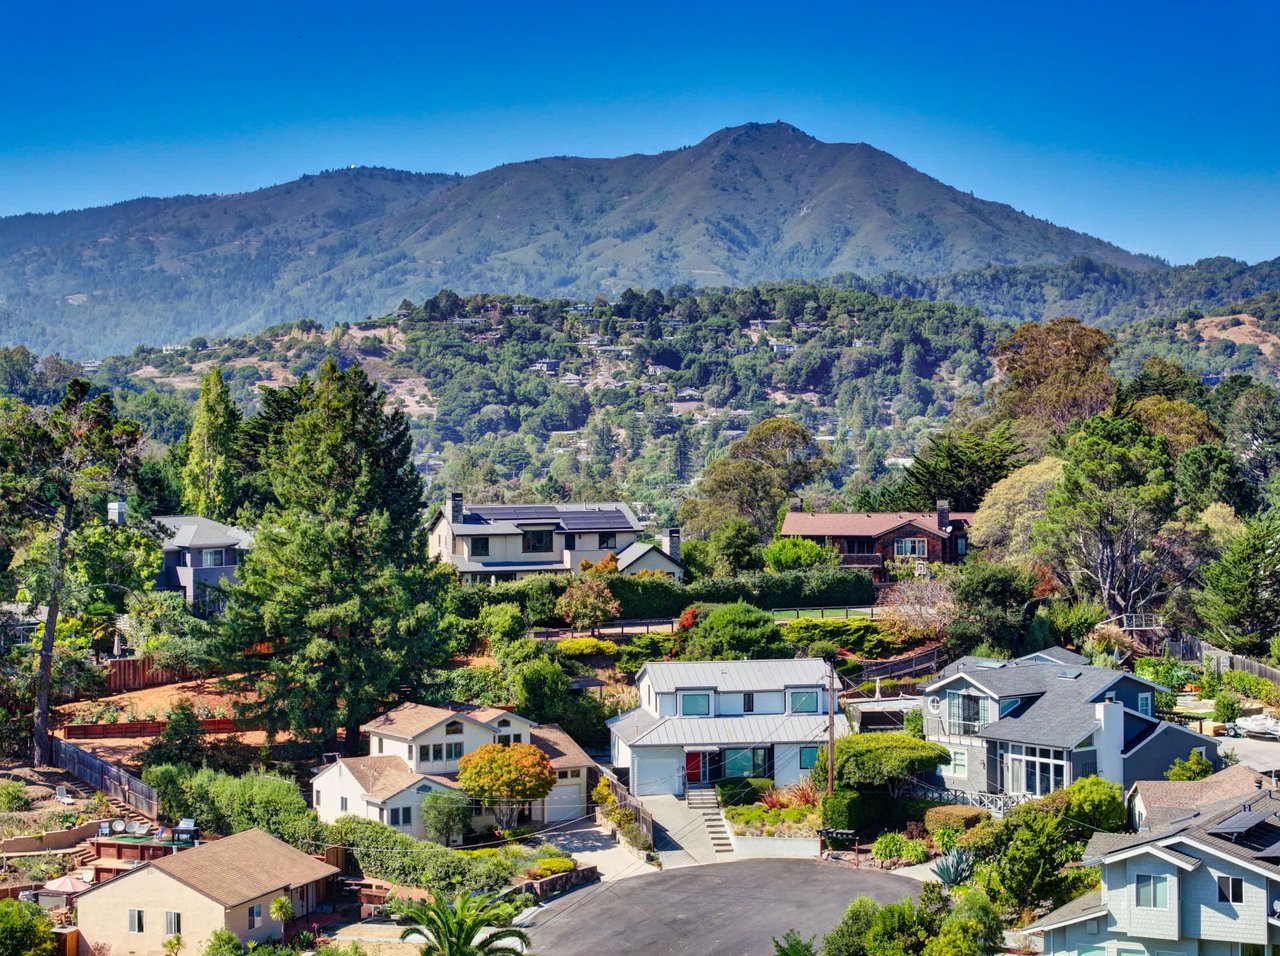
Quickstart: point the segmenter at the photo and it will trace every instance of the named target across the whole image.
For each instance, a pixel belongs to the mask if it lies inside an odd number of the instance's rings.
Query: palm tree
[[[440,896],[429,902],[399,903],[397,911],[417,924],[401,932],[400,940],[407,940],[416,936],[425,938],[427,942],[422,948],[422,956],[525,956],[530,942],[527,933],[512,927],[498,928],[485,935],[486,931],[504,907],[491,896],[481,895],[470,897],[461,892],[451,905]]]

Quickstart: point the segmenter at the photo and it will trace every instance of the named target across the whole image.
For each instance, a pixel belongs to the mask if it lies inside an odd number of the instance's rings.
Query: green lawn
[[[800,618],[817,618],[842,619],[846,617],[851,618],[871,618],[873,614],[873,608],[868,607],[864,608],[849,608],[846,613],[845,608],[805,608],[785,610],[776,610],[772,612],[776,621],[794,620]]]

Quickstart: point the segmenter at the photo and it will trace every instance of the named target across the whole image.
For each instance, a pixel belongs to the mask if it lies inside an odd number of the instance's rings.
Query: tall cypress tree
[[[188,438],[188,457],[182,471],[184,507],[197,515],[220,521],[229,521],[237,508],[236,473],[232,455],[240,414],[232,401],[219,369],[215,366],[203,379]]]
[[[358,748],[360,726],[446,656],[434,604],[445,579],[426,562],[421,480],[412,466],[410,433],[403,413],[385,411],[382,395],[357,365],[342,371],[329,359],[267,464],[277,504],[268,505],[250,553],[238,571],[240,583],[232,588],[223,627],[224,656],[244,673],[240,683],[256,691],[259,699],[247,711],[274,731],[287,729],[305,739],[333,744],[342,729],[348,753]]]

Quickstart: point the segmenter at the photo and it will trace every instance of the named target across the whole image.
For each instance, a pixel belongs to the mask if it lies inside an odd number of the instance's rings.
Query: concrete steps
[[[686,802],[690,809],[700,814],[703,819],[705,829],[713,850],[717,855],[734,853],[729,831],[719,806],[716,791],[711,787],[690,787],[686,793]]]

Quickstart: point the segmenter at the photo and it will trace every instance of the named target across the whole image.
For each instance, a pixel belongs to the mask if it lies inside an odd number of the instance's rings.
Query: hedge
[[[990,818],[990,814],[981,808],[965,805],[943,805],[933,807],[925,811],[924,822],[926,829],[931,835],[945,829],[965,831]]]
[[[887,793],[879,791],[857,791],[842,789],[823,797],[821,808],[823,826],[836,829],[857,831],[860,835],[873,833],[894,822],[897,810],[895,803]]]
[[[1221,684],[1235,691],[1241,695],[1261,702],[1270,706],[1280,706],[1280,686],[1265,678],[1242,671],[1229,670],[1221,673]]]
[[[762,794],[773,787],[773,780],[766,778],[751,778],[737,777],[735,778],[724,778],[716,783],[717,796],[722,807],[727,807],[754,804],[759,801]]]
[[[560,640],[555,644],[555,648],[560,655],[568,657],[583,657],[599,655],[612,656],[618,654],[619,648],[615,642],[589,637],[577,637]]]
[[[387,825],[367,819],[344,815],[333,824],[334,837],[350,847],[352,861],[365,876],[386,880],[402,886],[428,888],[451,897],[459,893],[485,893],[497,891],[509,882],[514,873],[513,864],[500,856],[468,857],[438,845],[416,840]]]
[[[899,650],[901,645],[896,639],[882,632],[878,624],[866,618],[837,619],[801,618],[783,625],[784,636],[790,643],[804,647],[809,647],[819,641],[831,641],[859,657],[870,659],[881,657]]]

